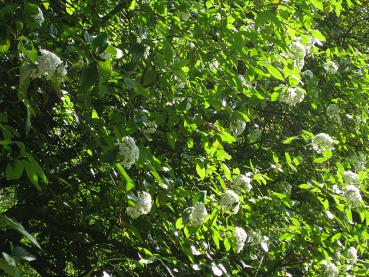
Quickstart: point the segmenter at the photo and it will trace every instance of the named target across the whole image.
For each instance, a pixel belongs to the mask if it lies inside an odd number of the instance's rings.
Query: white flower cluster
[[[129,216],[134,219],[138,218],[140,215],[149,213],[152,207],[152,200],[151,195],[147,192],[138,192],[138,196],[136,198],[136,206],[132,207],[127,207],[127,211],[126,211]]]
[[[244,78],[244,76],[240,75],[238,75],[238,77],[243,87],[244,87],[250,90],[255,89],[257,86],[257,81],[255,80],[250,82],[250,81]]]
[[[355,264],[357,263],[358,255],[357,257],[357,252],[356,248],[352,247],[350,247],[347,253],[347,259],[351,262],[349,263]]]
[[[332,138],[327,134],[323,133],[321,133],[317,135],[312,139],[312,146],[314,150],[318,153],[322,153],[329,150],[333,150],[334,148],[334,142]]]
[[[233,180],[233,184],[236,189],[245,189],[247,193],[248,192],[252,189],[251,181],[253,180],[248,176],[252,176],[251,175],[250,173],[246,173],[245,175],[240,174],[235,178]]]
[[[314,75],[312,71],[311,70],[307,70],[303,72],[302,75],[303,77],[309,80],[313,79],[314,77]]]
[[[236,227],[234,231],[233,230],[233,234],[236,244],[236,249],[237,253],[240,253],[244,247],[247,236],[247,234],[245,230],[241,227]]]
[[[311,55],[313,52],[313,48],[315,43],[315,39],[313,38],[304,39],[300,37],[295,37],[295,38],[289,47],[290,53],[286,57],[294,60],[294,66],[298,68],[300,70],[304,67],[305,61],[305,57]]]
[[[338,65],[332,61],[327,61],[329,62],[324,63],[323,67],[326,72],[331,75],[335,74],[338,70]]]
[[[268,252],[268,242],[269,238],[267,236],[263,236],[259,231],[251,231],[249,235],[250,240],[253,245],[260,244],[260,245],[265,252]]]
[[[145,121],[147,122],[143,122],[143,126],[142,131],[146,134],[152,134],[156,132],[157,126],[156,122],[154,121]]]
[[[337,267],[336,268],[335,264],[331,263],[329,265],[328,264],[326,269],[327,277],[338,277],[339,275],[339,271]]]
[[[138,159],[139,157],[139,149],[136,145],[135,140],[131,137],[127,136],[123,138],[122,137],[122,141],[123,142],[115,144],[119,147],[119,155],[120,155],[122,159],[121,163],[124,167],[129,169]]]
[[[239,204],[240,200],[238,194],[231,190],[227,190],[223,195],[219,203],[222,207],[224,209],[228,211],[230,211],[234,214],[236,214],[238,212],[239,208]]]
[[[361,202],[363,201],[361,196],[359,188],[354,185],[349,185],[347,186],[346,186],[344,195],[346,198],[347,202],[353,206],[354,208],[360,206]]]
[[[191,209],[191,212],[189,218],[190,222],[195,226],[198,226],[204,223],[208,214],[208,213],[204,204],[205,203],[198,202],[200,203],[196,203]]]
[[[247,137],[249,141],[249,143],[253,143],[257,141],[258,141],[261,136],[262,132],[258,125],[254,124],[256,125],[252,128],[247,136]]]
[[[232,121],[230,127],[232,133],[234,137],[237,137],[241,135],[244,131],[246,127],[246,122],[244,120],[238,119],[239,120]]]
[[[360,152],[358,153],[356,153],[351,156],[351,159],[354,164],[356,169],[359,170],[365,170],[366,168],[366,158],[364,153]]]
[[[358,174],[355,173],[349,170],[347,171],[346,171],[342,174],[343,182],[346,184],[353,184],[358,182],[359,181],[359,177]]]
[[[305,96],[305,91],[303,88],[299,87],[284,87],[283,86],[282,91],[280,94],[279,101],[287,104],[291,106],[294,106],[302,102]]]
[[[36,64],[37,64],[37,69],[32,72],[31,75],[32,78],[40,78],[43,76],[48,80],[49,80],[54,77],[59,81],[63,81],[63,80],[67,73],[66,67],[63,63],[61,59],[55,54],[47,50],[43,49],[40,50],[41,55],[38,56]]]
[[[338,105],[336,104],[331,104],[327,107],[326,112],[326,114],[330,121],[331,121],[339,125],[341,125],[342,124],[340,116],[340,109]]]
[[[38,13],[33,15],[32,18],[40,25],[38,26],[42,26],[42,25],[44,22],[44,18],[42,10],[38,7]]]

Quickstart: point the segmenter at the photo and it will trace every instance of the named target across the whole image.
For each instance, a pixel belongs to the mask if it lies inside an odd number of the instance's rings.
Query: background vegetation
[[[0,269],[12,276],[285,276],[368,276],[368,175],[367,171],[368,143],[368,27],[369,11],[367,1],[351,0],[191,1],[135,0],[131,1],[91,0],[2,0],[0,4],[0,247],[2,254]]]

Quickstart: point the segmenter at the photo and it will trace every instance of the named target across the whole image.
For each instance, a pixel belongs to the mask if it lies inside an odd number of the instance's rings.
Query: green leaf
[[[283,144],[289,144],[300,137],[296,136],[292,136],[294,137],[290,137],[283,141]]]
[[[231,245],[229,240],[226,236],[226,238],[224,238],[223,243],[226,251],[229,251],[231,249]]]
[[[311,185],[307,184],[301,184],[297,187],[304,189],[310,189],[313,187]]]
[[[0,226],[1,226],[6,229],[8,229],[9,228],[14,230],[25,236],[32,244],[41,249],[41,247],[33,236],[27,232],[21,224],[11,219],[6,216],[1,214],[0,217]]]
[[[33,163],[29,161],[24,161],[25,165],[26,175],[27,173],[28,178],[38,190],[41,190],[41,188],[38,181],[38,171],[34,163]]]
[[[310,31],[312,34],[314,38],[318,39],[318,40],[323,42],[327,40],[326,39],[322,33],[318,30],[310,30]]]
[[[327,159],[326,157],[321,157],[314,159],[314,161],[312,162],[319,164],[324,162],[328,160]]]
[[[98,79],[98,70],[96,64],[92,64],[90,65],[82,71],[80,79],[80,83],[82,92],[86,92],[91,89],[91,88],[93,85]]]
[[[108,37],[107,33],[104,32],[99,34],[93,39],[91,44],[93,48],[97,53],[101,53],[105,51],[109,44],[108,43]]]
[[[292,239],[295,235],[292,233],[284,233],[279,239],[279,241],[288,241]]]
[[[0,42],[0,53],[4,53],[8,51],[10,47],[11,46],[10,41],[7,37],[6,39],[1,39]]]
[[[24,260],[30,262],[35,260],[37,259],[26,250],[24,248],[16,246],[14,250],[12,254],[13,254],[13,256],[19,259]]]
[[[16,180],[20,178],[21,177],[24,170],[25,162],[24,160],[15,160],[7,165],[6,169],[5,174],[7,180]]]
[[[318,9],[322,11],[324,11],[323,2],[319,0],[311,0],[311,3]]]
[[[202,181],[205,177],[206,175],[206,170],[203,163],[201,162],[197,162],[196,165],[196,171]]]
[[[5,273],[9,274],[9,276],[19,277],[21,276],[19,271],[18,270],[16,266],[9,265],[5,260],[1,259],[0,262],[0,269],[2,269]]]
[[[177,218],[175,225],[177,230],[178,229],[182,229],[184,226],[183,222],[183,218],[182,217],[178,219]]]
[[[132,179],[129,176],[126,172],[124,168],[118,163],[115,164],[115,165],[118,171],[123,178],[125,182],[125,191],[128,192],[134,188],[135,186]]]
[[[278,79],[284,81],[284,78],[280,72],[273,66],[269,64],[268,63],[267,68],[268,72],[273,76]]]
[[[125,77],[124,80],[125,83],[128,88],[131,89],[139,95],[146,96],[148,96],[148,92],[138,81],[131,79],[127,77]]]

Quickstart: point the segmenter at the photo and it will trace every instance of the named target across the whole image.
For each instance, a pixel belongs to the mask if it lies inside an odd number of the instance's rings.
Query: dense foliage
[[[136,0],[131,1],[93,0],[1,0],[0,5],[0,205],[1,269],[11,276],[337,276],[369,276],[368,238],[368,172],[369,67],[368,6],[367,1],[351,0],[190,1]]]

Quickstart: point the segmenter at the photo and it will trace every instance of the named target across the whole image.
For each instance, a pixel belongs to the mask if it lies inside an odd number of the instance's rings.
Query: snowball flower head
[[[343,180],[344,183],[347,184],[353,184],[358,182],[359,181],[359,177],[358,174],[355,173],[349,170],[347,171],[346,171],[342,174]]]
[[[223,196],[221,199],[219,204],[224,208],[227,210],[229,210],[233,209],[232,211],[235,215],[238,211],[239,207],[239,197],[235,192],[231,190],[227,190],[223,195]]]
[[[152,207],[152,200],[151,196],[148,192],[144,192],[144,191],[142,192],[138,192],[138,194],[136,202],[136,206],[135,206],[138,211],[143,214],[148,214],[150,211]]]
[[[302,73],[303,77],[309,80],[313,79],[314,75],[312,71],[311,70],[307,70]]]
[[[288,88],[283,88],[279,98],[279,101],[287,104],[291,106],[295,106],[297,104],[302,102],[304,98],[305,94],[305,90],[299,87],[290,87]]]
[[[38,13],[33,15],[32,16],[33,19],[37,22],[38,22],[39,26],[41,26],[44,22],[44,18],[42,10],[38,7]]]
[[[326,62],[323,66],[324,70],[329,74],[335,74],[338,70],[338,65],[332,61],[330,61]]]
[[[157,129],[157,125],[155,121],[146,121],[148,122],[143,122],[143,127],[142,129],[145,134],[151,134],[155,133],[156,129]]]
[[[353,185],[349,185],[345,188],[345,192],[344,195],[346,198],[348,203],[349,203],[354,207],[358,207],[361,203],[363,201],[361,196],[359,188]]]
[[[246,175],[239,174],[235,179],[234,177],[233,183],[236,189],[237,188],[242,188],[249,192],[252,188],[251,182],[252,180],[249,176],[251,175],[249,174],[244,174]]]
[[[239,119],[233,122],[232,122],[230,127],[233,135],[234,136],[236,137],[241,135],[244,131],[246,127],[246,122],[243,120]]]
[[[339,275],[339,271],[337,267],[332,263],[331,262],[328,266],[327,264],[326,272],[328,277],[337,277]]]
[[[138,218],[140,215],[149,213],[152,207],[152,200],[151,195],[147,192],[138,192],[138,196],[136,198],[136,206],[132,207],[128,207],[126,211],[129,216],[134,219]]]
[[[341,125],[341,119],[339,113],[340,113],[340,109],[338,105],[336,104],[331,104],[327,107],[326,112],[326,114],[330,121],[332,121],[339,125]]]
[[[138,217],[142,214],[135,208],[137,207],[127,207],[127,208],[126,212],[128,216],[129,216],[133,219],[139,218]]]
[[[247,237],[247,234],[245,230],[241,227],[236,227],[234,231],[233,230],[233,235],[235,239],[236,245],[236,249],[237,253],[241,252],[244,247],[245,242]]]
[[[352,247],[350,247],[347,254],[347,258],[352,264],[356,264],[357,262],[357,252],[356,248]]]
[[[298,37],[290,44],[289,49],[290,50],[292,55],[290,55],[290,57],[295,59],[296,60],[300,60],[305,58],[306,52],[306,48],[301,42],[301,38]]]
[[[317,135],[312,139],[312,145],[314,150],[318,153],[322,153],[329,150],[333,150],[334,148],[334,142],[332,138],[327,134],[323,133],[321,133]]]
[[[39,55],[36,62],[37,66],[37,70],[34,71],[31,75],[32,78],[40,78],[43,76],[48,80],[52,79],[54,76],[58,81],[62,81],[64,77],[65,77],[67,73],[66,68],[61,59],[55,54],[47,50],[43,49],[40,50],[41,55]]]
[[[119,147],[119,154],[122,158],[121,164],[126,168],[128,168],[128,169],[138,160],[139,156],[139,149],[136,145],[135,140],[131,137],[127,136],[123,138],[121,143],[117,143],[118,149]]]
[[[190,219],[191,223],[195,226],[198,226],[204,223],[208,214],[208,213],[204,204],[205,203],[198,202],[200,203],[196,203],[191,209]]]

